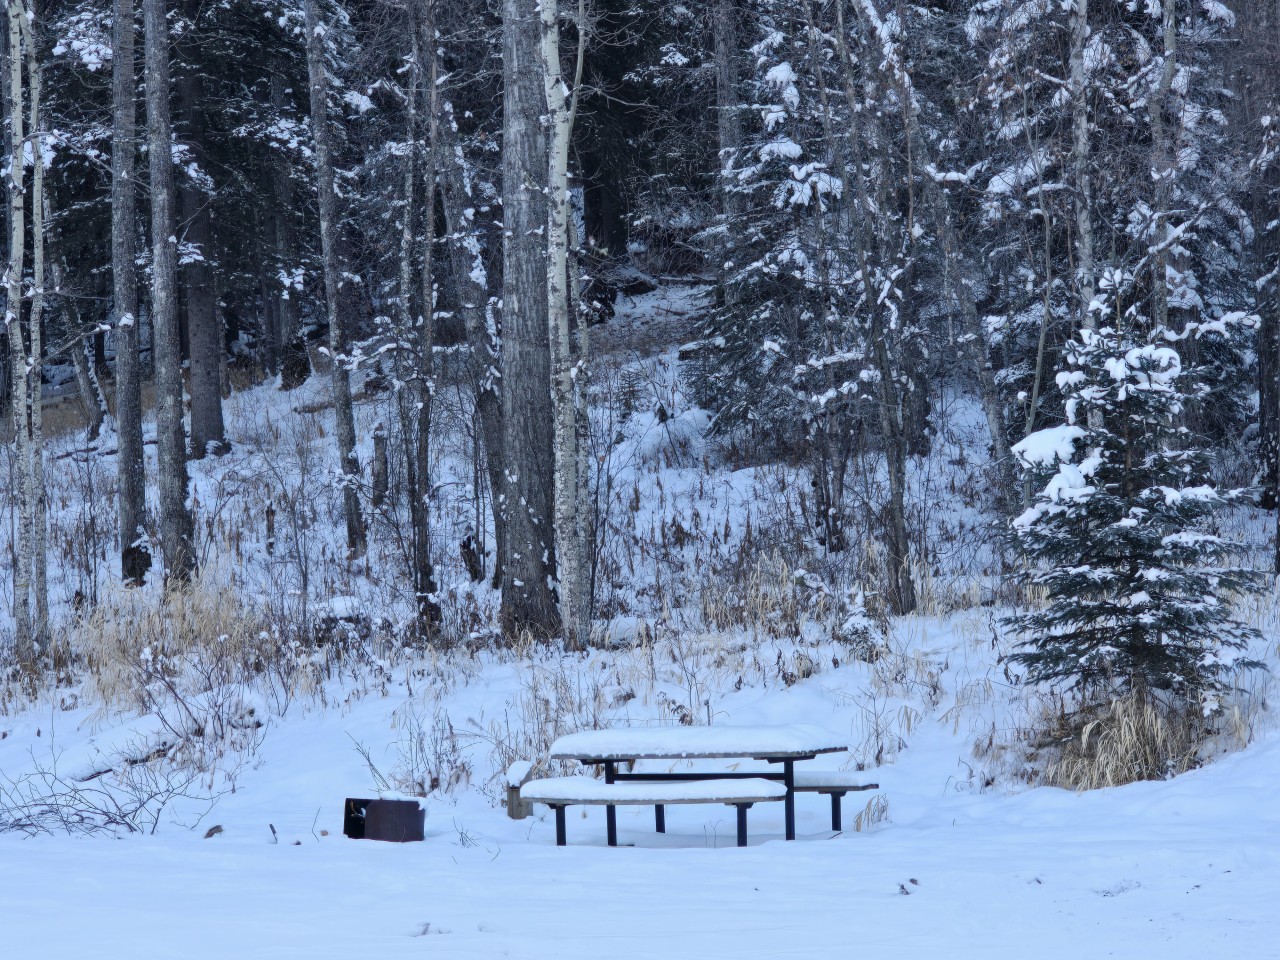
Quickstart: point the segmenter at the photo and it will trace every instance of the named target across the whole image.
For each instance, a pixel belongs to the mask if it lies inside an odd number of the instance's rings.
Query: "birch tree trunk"
[[[9,0],[7,7],[8,37],[8,87],[6,96],[10,123],[9,206],[10,246],[6,277],[6,300],[5,321],[10,349],[11,394],[14,423],[14,440],[18,472],[18,487],[14,490],[18,516],[14,562],[14,596],[13,607],[15,651],[19,664],[33,665],[36,655],[32,605],[32,545],[30,535],[31,504],[27,470],[29,460],[30,424],[28,349],[22,330],[26,223],[24,162],[25,140],[22,39],[22,22],[26,14],[20,0]]]
[[[554,447],[547,309],[547,269],[545,261],[547,144],[541,120],[545,112],[545,97],[538,69],[540,25],[536,0],[503,0],[504,121],[503,126],[503,217],[504,231],[502,340],[503,485],[499,509],[504,510],[507,527],[506,557],[503,565],[502,620],[509,634],[527,630],[540,637],[556,636],[561,628],[552,586],[555,575],[553,532]]]
[[[569,202],[568,163],[572,118],[560,62],[558,0],[541,0],[541,59],[548,118],[547,278],[548,330],[551,365],[551,388],[554,416],[554,521],[561,623],[569,649],[583,649],[590,639],[590,598],[588,593],[587,548],[580,509],[581,463],[577,425],[581,384],[586,371],[574,355],[568,292]]]
[[[359,467],[355,453],[355,424],[349,372],[345,355],[346,337],[341,311],[342,285],[333,161],[331,153],[331,132],[328,117],[327,94],[328,89],[323,40],[324,28],[320,20],[318,0],[305,0],[304,8],[310,103],[318,191],[323,269],[332,371],[333,397],[339,458],[343,477],[343,497],[348,549],[352,556],[363,556],[366,543],[357,490]]]
[[[177,273],[177,242],[174,218],[174,186],[169,94],[169,35],[165,0],[143,0],[144,11],[148,150],[151,187],[152,272],[151,305],[155,366],[160,526],[166,583],[183,583],[195,573],[194,524],[188,498],[189,480],[186,463],[186,434],[183,419],[183,390],[176,293]]]
[[[114,0],[112,80],[112,143],[111,230],[116,359],[115,382],[115,416],[117,436],[118,521],[123,581],[130,585],[141,585],[152,563],[145,536],[145,486],[141,402],[141,380],[137,282],[136,159],[137,140],[134,0]]]

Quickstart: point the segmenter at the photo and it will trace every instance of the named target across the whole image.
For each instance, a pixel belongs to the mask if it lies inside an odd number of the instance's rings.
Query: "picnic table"
[[[796,762],[813,759],[820,754],[846,751],[846,741],[819,727],[808,724],[785,725],[615,728],[579,732],[560,737],[551,745],[551,760],[572,760],[603,767],[605,784],[633,781],[656,782],[718,781],[732,779],[772,781],[784,785],[785,839],[795,840]],[[640,760],[681,760],[747,758],[781,766],[777,771],[665,772],[621,772],[618,767]],[[606,806],[606,820],[609,845],[616,845],[616,813],[613,805]],[[665,832],[665,812],[662,804],[654,804],[657,832]]]

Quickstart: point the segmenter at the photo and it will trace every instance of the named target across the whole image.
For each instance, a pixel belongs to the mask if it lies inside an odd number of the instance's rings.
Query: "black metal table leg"
[[[656,804],[654,808],[655,816],[655,828],[657,833],[663,834],[666,832],[665,815],[665,806],[662,804]]]
[[[740,803],[735,805],[737,813],[737,847],[747,847],[747,809],[753,804],[747,803]]]
[[[842,830],[841,815],[842,799],[845,794],[844,791],[836,791],[831,793],[831,820],[832,830],[838,832]]]
[[[612,847],[617,847],[616,807],[611,804],[606,806],[607,844]],[[605,784],[613,784],[615,780],[615,764],[611,761],[606,761],[604,765],[605,771]]]
[[[795,801],[794,778],[794,761],[789,759],[784,761],[784,781],[786,792],[784,800],[785,812],[785,840],[795,840]]]
[[[567,846],[566,827],[566,809],[564,805],[552,805],[555,814],[556,826],[556,840],[557,846]]]

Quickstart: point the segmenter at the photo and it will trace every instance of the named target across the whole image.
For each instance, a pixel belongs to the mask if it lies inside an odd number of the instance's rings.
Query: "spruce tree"
[[[1092,694],[1149,696],[1160,690],[1188,700],[1201,695],[1212,711],[1233,669],[1250,664],[1242,653],[1257,631],[1231,618],[1231,597],[1262,588],[1259,573],[1229,563],[1239,546],[1211,532],[1209,521],[1225,507],[1250,495],[1248,490],[1217,490],[1209,474],[1208,456],[1181,422],[1189,400],[1208,389],[1189,373],[1171,342],[1139,343],[1122,328],[1083,329],[1066,347],[1066,367],[1056,378],[1066,402],[1066,423],[1034,433],[1013,448],[1040,490],[1027,510],[1013,522],[1013,537],[1037,570],[1031,581],[1048,591],[1045,608],[1010,618],[1020,637],[1020,650],[1010,658],[1028,669],[1025,679]]]

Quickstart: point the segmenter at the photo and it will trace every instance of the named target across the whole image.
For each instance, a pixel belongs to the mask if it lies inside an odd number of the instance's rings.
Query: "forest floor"
[[[824,557],[803,543],[803,475],[704,438],[708,416],[688,399],[675,355],[705,292],[677,287],[626,304],[592,344],[614,360],[594,384],[603,522],[599,600],[610,621],[598,647],[578,656],[534,646],[502,650],[493,643],[494,592],[465,578],[456,545],[483,509],[473,484],[465,395],[443,377],[435,447],[440,488],[434,511],[445,627],[458,642],[446,652],[409,648],[394,630],[406,611],[400,521],[392,511],[372,515],[369,558],[352,565],[343,555],[322,376],[290,395],[259,385],[229,400],[233,453],[192,465],[205,576],[182,621],[151,592],[112,588],[110,520],[97,514],[114,476],[109,436],[95,453],[70,436],[54,454],[52,589],[78,666],[35,696],[0,686],[0,821],[24,795],[40,830],[0,832],[0,955],[19,957],[257,958],[440,957],[604,958],[1031,957],[1280,957],[1280,805],[1280,733],[1271,710],[1271,673],[1242,674],[1220,735],[1202,748],[1197,769],[1170,779],[1078,793],[1031,784],[1042,762],[1034,733],[1061,703],[1018,685],[1000,658],[1011,650],[995,604],[1004,602],[983,506],[981,419],[961,396],[938,411],[933,454],[913,467],[911,525],[929,552],[918,571],[923,611],[876,630],[873,597],[861,593],[880,561],[872,544],[856,557]],[[845,798],[845,832],[833,836],[826,797],[800,797],[797,842],[785,842],[779,804],[753,807],[749,848],[736,849],[731,809],[700,804],[668,810],[668,834],[655,835],[648,809],[619,810],[621,849],[606,848],[601,810],[570,810],[568,848],[557,848],[547,809],[513,822],[500,805],[509,763],[543,758],[557,734],[604,724],[782,723],[812,722],[848,739],[850,751],[821,759],[822,766],[860,771],[880,789]],[[427,841],[397,846],[342,837],[343,798],[372,795],[380,775],[395,791],[427,793]],[[1266,635],[1253,656],[1280,670],[1280,605],[1270,596],[1244,612]],[[850,493],[862,507],[877,502],[884,481],[871,460],[854,467]],[[361,404],[361,460],[368,461],[373,424],[395,422],[389,405],[375,397]],[[102,807],[150,792],[156,797],[130,824],[103,825]],[[326,644],[292,646],[279,640],[299,621],[329,632]],[[98,826],[90,836],[68,836],[60,827],[79,817]],[[98,612],[70,614],[76,594]]]

